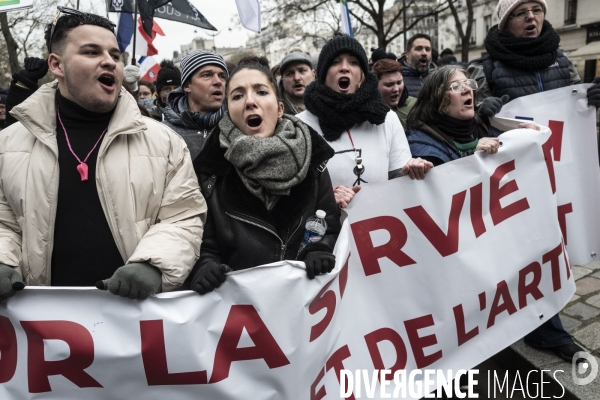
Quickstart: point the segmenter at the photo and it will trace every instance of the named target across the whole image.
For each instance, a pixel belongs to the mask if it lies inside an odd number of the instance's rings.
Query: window
[[[577,0],[567,0],[566,2],[565,17],[565,24],[570,25],[570,24],[574,24],[576,23],[577,11]]]
[[[476,24],[476,20],[473,20],[472,26],[470,39],[469,43],[473,45],[476,44],[476,31],[477,27]]]
[[[491,15],[484,16],[484,22],[485,30],[486,34],[492,26],[492,15],[490,14]]]

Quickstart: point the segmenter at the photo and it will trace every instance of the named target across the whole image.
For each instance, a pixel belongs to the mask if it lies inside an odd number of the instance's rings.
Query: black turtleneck
[[[88,170],[88,181],[83,182],[77,168],[79,163],[69,149],[64,131],[57,117],[57,127],[56,131],[59,157],[59,183],[51,271],[51,286],[94,286],[98,280],[110,278],[117,268],[124,264],[101,206],[95,180],[96,162],[101,143],[96,147],[87,160]],[[94,113],[83,108],[62,96],[58,91],[56,97],[57,107],[74,152],[83,161],[108,125],[114,110],[107,113]]]

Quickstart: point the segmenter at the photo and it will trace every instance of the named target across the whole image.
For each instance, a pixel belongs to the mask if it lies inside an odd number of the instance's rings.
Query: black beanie
[[[360,64],[361,69],[366,76],[369,72],[368,61],[365,51],[361,44],[355,39],[345,34],[335,36],[326,43],[319,56],[317,68],[317,76],[320,82],[324,83],[328,69],[336,56],[342,53],[350,53],[357,57]]]
[[[157,95],[160,96],[160,92],[164,86],[173,85],[177,86],[181,86],[181,73],[179,69],[174,65],[172,61],[168,60],[163,60],[160,64],[160,69],[157,75],[157,78],[155,84]]]

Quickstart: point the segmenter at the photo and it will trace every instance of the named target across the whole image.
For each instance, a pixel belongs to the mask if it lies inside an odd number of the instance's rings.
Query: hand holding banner
[[[553,191],[552,163],[548,163],[550,132],[546,127],[540,132],[521,129],[502,134],[503,146],[497,155],[476,154],[432,169],[424,182],[405,178],[366,186],[350,205],[349,215],[336,246],[337,265],[333,272],[308,281],[302,263],[290,261],[233,272],[217,291],[201,297],[193,292],[165,293],[139,303],[92,289],[27,288],[0,307],[0,398],[36,398],[43,392],[47,398],[68,399],[144,398],[149,399],[245,398],[324,399],[339,399],[342,370],[387,370],[413,375],[421,370],[469,369],[523,336],[560,310],[575,290],[556,214],[557,196]],[[410,387],[404,398],[422,397]],[[385,390],[377,382],[369,390]],[[428,383],[421,373],[416,381]]]

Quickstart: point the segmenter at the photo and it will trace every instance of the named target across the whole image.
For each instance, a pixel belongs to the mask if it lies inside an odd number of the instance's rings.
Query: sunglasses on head
[[[90,14],[68,7],[58,6],[55,16],[53,20],[48,43],[48,51],[51,53],[52,40],[54,36],[58,20],[61,14],[72,15],[81,15],[81,16]],[[113,26],[113,30],[117,25],[111,21],[108,22]]]

